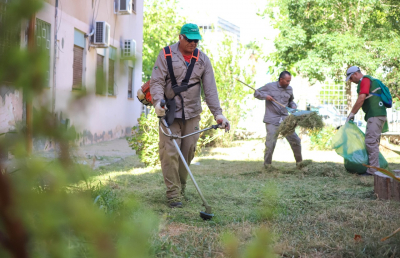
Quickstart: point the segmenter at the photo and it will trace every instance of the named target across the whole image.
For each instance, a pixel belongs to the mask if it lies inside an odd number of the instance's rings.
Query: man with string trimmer
[[[209,58],[202,52],[196,48],[201,37],[198,26],[194,24],[185,24],[181,29],[178,43],[166,47],[161,50],[154,66],[150,82],[150,92],[155,110],[156,114],[160,117],[164,117],[172,134],[180,136],[187,135],[199,130],[200,114],[202,112],[201,103],[201,83],[202,85],[206,102],[210,110],[221,129],[229,130],[230,126],[228,121],[222,114],[213,69]],[[159,135],[159,153],[164,180],[167,188],[166,195],[170,207],[182,207],[182,197],[185,191],[188,173],[172,140],[161,132],[160,128]],[[195,134],[183,139],[176,138],[176,141],[188,165],[194,157],[196,145],[200,134]],[[166,108],[160,105],[162,100],[166,100]]]
[[[291,74],[287,71],[283,71],[279,76],[278,81],[269,83],[259,89],[255,90],[254,97],[261,100],[265,100],[265,107],[266,109],[264,119],[267,133],[265,145],[266,146],[264,160],[264,167],[267,168],[271,167],[273,153],[276,145],[277,139],[276,133],[279,126],[288,115],[287,107],[294,109],[298,108],[294,101],[293,90],[291,86],[289,86],[291,79]],[[301,144],[301,140],[296,133],[294,133],[285,137],[288,141],[293,151],[297,166],[299,166],[302,161]]]

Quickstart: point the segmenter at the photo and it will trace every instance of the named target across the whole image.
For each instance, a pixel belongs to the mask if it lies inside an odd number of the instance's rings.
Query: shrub
[[[227,35],[218,45],[218,49],[210,49],[204,48],[203,50],[209,56],[214,70],[219,99],[223,110],[223,115],[229,120],[231,128],[231,133],[227,134],[223,134],[218,131],[210,131],[206,134],[212,137],[216,135],[221,135],[221,137],[216,137],[216,140],[212,142],[213,146],[231,146],[231,144],[234,140],[236,128],[241,118],[246,116],[246,114],[249,110],[245,102],[248,95],[253,93],[253,91],[244,86],[239,82],[234,79],[236,78],[240,78],[245,82],[251,84],[254,77],[254,75],[251,70],[251,65],[247,65],[250,54],[248,49],[240,44],[235,46],[235,44]],[[224,53],[224,55],[220,55],[220,53]]]
[[[138,120],[138,125],[132,128],[132,136],[127,138],[130,147],[135,150],[140,160],[147,166],[154,166],[160,163],[158,155],[158,151],[159,147],[158,144],[159,140],[158,133],[158,119],[155,113],[153,107],[148,115],[142,114]]]
[[[337,130],[332,126],[326,126],[320,131],[313,130],[309,132],[310,138],[310,145],[311,149],[318,150],[331,150],[332,148],[332,138]]]
[[[160,164],[159,155],[159,148],[158,144],[159,140],[158,131],[159,130],[158,119],[153,109],[153,107],[148,115],[142,114],[138,121],[138,125],[132,128],[132,136],[127,138],[130,147],[135,150],[141,161],[147,166],[154,166]],[[200,137],[197,143],[196,151],[196,155],[200,154],[202,149],[210,144],[210,143],[223,134],[223,130],[211,130],[200,133]],[[199,128],[202,129],[209,127],[215,123],[213,116],[207,106],[205,102],[202,102],[203,111],[201,115],[201,119],[199,124]]]

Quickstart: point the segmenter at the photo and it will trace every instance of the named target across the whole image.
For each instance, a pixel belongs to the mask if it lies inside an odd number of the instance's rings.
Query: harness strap
[[[170,76],[171,80],[172,88],[175,94],[175,96],[179,96],[181,100],[182,114],[183,123],[185,123],[184,102],[183,98],[180,93],[185,91],[194,86],[198,84],[199,82],[194,83],[189,85],[188,84],[196,62],[198,61],[199,55],[200,54],[198,49],[196,48],[192,54],[192,57],[191,57],[189,66],[186,73],[185,77],[180,86],[178,86],[175,75],[174,76],[172,61],[172,54],[170,46],[168,46],[163,48],[165,59],[166,57],[168,69]]]
[[[175,77],[172,64],[172,54],[170,46],[168,46],[163,48],[165,59],[166,57],[168,69],[170,76],[171,80],[172,88],[177,87],[176,77]]]
[[[184,107],[184,103],[183,98],[179,92],[177,95],[178,96],[179,96],[181,100],[182,115],[183,122],[185,125],[185,116]]]
[[[189,81],[194,68],[194,66],[196,62],[198,59],[199,54],[199,50],[196,48],[192,54],[191,61],[190,59],[190,64],[187,71],[186,75],[183,81],[182,82],[181,86],[184,85],[182,86],[188,85],[188,83]]]

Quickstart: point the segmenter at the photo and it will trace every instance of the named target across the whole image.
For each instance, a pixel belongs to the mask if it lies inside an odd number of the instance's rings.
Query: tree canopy
[[[178,41],[178,35],[179,35],[181,26],[185,23],[183,18],[178,15],[176,10],[178,9],[176,0],[171,0],[159,1],[151,0],[149,1],[145,1],[144,5],[143,26],[143,64],[142,68],[143,76],[142,80],[145,82],[149,80],[151,76],[153,66],[161,49]]]
[[[274,62],[274,67],[284,68],[309,78],[310,82],[323,81],[327,79],[333,79],[337,81],[343,81],[347,67],[354,65],[360,66],[367,73],[382,79],[393,91],[397,91],[400,74],[398,70],[400,66],[399,58],[400,54],[400,25],[399,4],[397,0],[272,0],[267,7],[263,15],[268,15],[271,19],[275,28],[279,29],[280,33],[274,42],[277,51],[268,56],[269,60]]]

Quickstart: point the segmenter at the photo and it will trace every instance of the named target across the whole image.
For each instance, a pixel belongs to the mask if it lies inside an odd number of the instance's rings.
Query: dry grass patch
[[[200,232],[204,229],[194,226],[190,226],[183,223],[173,223],[175,222],[172,223],[167,225],[163,228],[160,230],[159,235],[161,237],[169,236],[170,237],[175,237],[187,232],[190,231],[197,233],[202,233]]]

